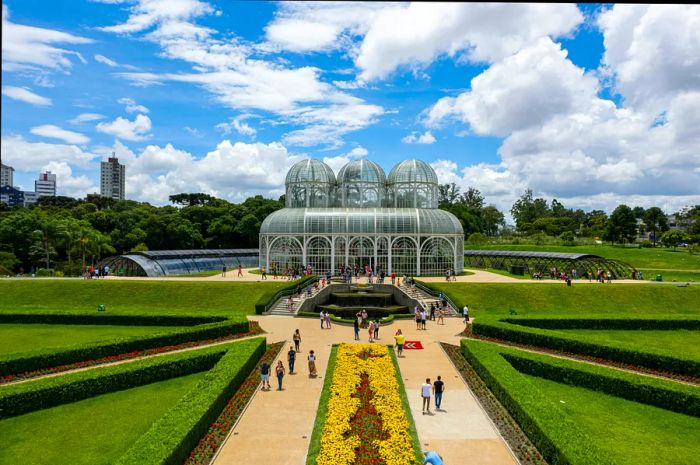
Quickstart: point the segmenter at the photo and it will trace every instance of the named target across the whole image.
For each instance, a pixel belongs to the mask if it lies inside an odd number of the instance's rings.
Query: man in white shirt
[[[427,378],[424,384],[421,385],[421,396],[423,400],[423,414],[431,413],[429,408],[430,404],[430,400],[432,388],[432,385],[429,378]]]
[[[469,315],[468,306],[465,304],[463,311],[464,320],[465,324],[469,322]]]

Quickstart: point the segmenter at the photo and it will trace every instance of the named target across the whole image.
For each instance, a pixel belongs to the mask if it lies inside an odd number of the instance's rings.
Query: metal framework
[[[460,221],[451,213],[437,209],[438,179],[433,169],[421,160],[402,161],[392,169],[387,180],[381,167],[368,160],[353,160],[339,171],[334,192],[328,189],[334,178],[332,169],[319,160],[304,160],[291,167],[286,179],[287,208],[274,212],[265,219],[261,227],[259,265],[268,269],[282,271],[291,267],[310,266],[316,272],[336,272],[342,268],[369,267],[373,270],[414,276],[429,275],[442,275],[448,268],[460,273],[464,264],[463,246],[464,236]],[[308,193],[323,189],[322,202],[316,202]],[[334,207],[325,200],[335,198]]]
[[[517,251],[490,250],[465,250],[465,266],[477,268],[490,268],[502,270],[510,270],[512,266],[522,267],[525,272],[529,274],[539,273],[547,277],[552,277],[552,269],[569,274],[572,270],[576,270],[578,276],[583,276],[590,271],[595,277],[598,270],[609,272],[613,278],[625,278],[630,276],[635,269],[626,263],[590,254]]]

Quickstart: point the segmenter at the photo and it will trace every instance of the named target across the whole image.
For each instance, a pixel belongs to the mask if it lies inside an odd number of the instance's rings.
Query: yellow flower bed
[[[328,404],[328,411],[322,434],[320,452],[316,463],[320,465],[355,464],[355,450],[360,444],[360,438],[355,434],[351,434],[351,420],[360,407],[360,399],[352,396],[357,392],[363,373],[368,376],[370,389],[375,393],[371,402],[381,419],[383,432],[387,439],[373,441],[383,462],[387,465],[408,465],[416,461],[409,432],[409,422],[404,413],[394,366],[387,347],[383,345],[342,344],[338,347],[336,364],[333,376]],[[363,352],[371,356],[364,359],[359,357]]]

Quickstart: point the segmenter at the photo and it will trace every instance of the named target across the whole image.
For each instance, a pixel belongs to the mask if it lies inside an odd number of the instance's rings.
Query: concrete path
[[[238,464],[243,456],[247,463],[303,465],[305,461],[332,344],[342,342],[355,343],[351,326],[334,325],[332,329],[321,329],[318,320],[277,316],[251,316],[267,331],[268,342],[286,341],[287,345],[280,355],[286,366],[286,354],[290,347],[293,331],[298,328],[302,336],[301,351],[297,356],[297,374],[284,376],[284,391],[276,391],[276,379],[271,380],[272,391],[258,391],[216,458],[215,465]],[[468,462],[475,465],[506,465],[517,464],[510,451],[439,345],[438,340],[457,344],[463,324],[460,318],[447,318],[444,326],[429,322],[427,331],[417,331],[412,321],[402,321],[380,328],[380,343],[393,343],[393,335],[397,328],[401,328],[408,340],[421,340],[425,350],[406,350],[399,363],[422,447],[438,451],[450,465]],[[430,415],[422,415],[419,388],[427,376],[433,379],[440,374],[447,385],[443,400],[443,411]],[[309,378],[306,357],[312,348],[317,355],[318,378]],[[367,333],[363,330],[360,343],[367,342]]]

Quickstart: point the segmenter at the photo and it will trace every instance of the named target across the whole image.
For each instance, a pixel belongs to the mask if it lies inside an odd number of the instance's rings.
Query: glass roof
[[[465,256],[502,256],[507,257],[540,258],[566,259],[570,260],[589,259],[603,259],[603,257],[591,254],[564,253],[548,252],[516,251],[495,250],[465,250]]]
[[[436,174],[432,167],[421,160],[414,159],[401,162],[393,167],[388,176],[387,183],[427,183],[438,184],[438,179]]]
[[[375,163],[369,160],[353,160],[340,169],[337,179],[339,184],[348,183],[385,183],[386,178],[383,169]]]
[[[285,181],[287,185],[297,183],[317,183],[334,184],[336,179],[333,171],[328,165],[317,159],[307,159],[299,162],[292,166],[288,172]]]

